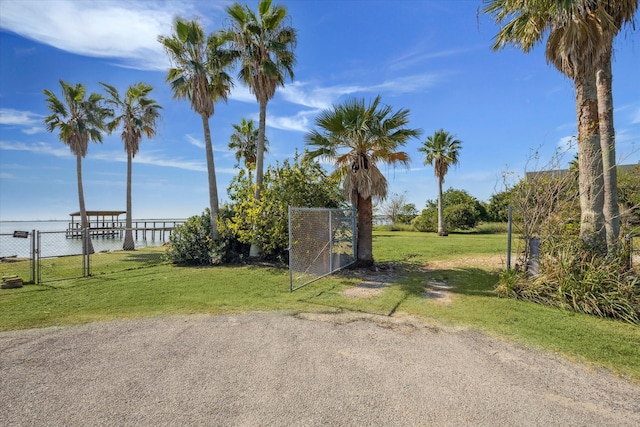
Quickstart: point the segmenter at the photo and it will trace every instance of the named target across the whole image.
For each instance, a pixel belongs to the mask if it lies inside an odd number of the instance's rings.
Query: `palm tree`
[[[637,0],[626,0],[615,3],[603,0],[486,0],[485,12],[494,14],[497,23],[510,19],[497,35],[494,49],[502,48],[507,44],[514,44],[527,52],[549,32],[549,37],[546,50],[547,60],[555,65],[558,70],[574,80],[576,91],[580,172],[581,238],[595,247],[606,247],[610,250],[616,245],[619,232],[619,217],[617,203],[615,152],[613,137],[612,102],[610,87],[610,64],[613,39],[623,24],[631,20],[637,7]]]
[[[239,165],[240,161],[242,160],[248,172],[249,181],[250,185],[252,181],[251,175],[251,171],[255,168],[256,162],[257,145],[258,137],[258,129],[254,128],[255,122],[252,120],[247,120],[243,117],[240,125],[236,124],[232,125],[235,131],[231,136],[228,146],[229,150],[235,150],[235,158]],[[268,140],[265,139],[265,145],[264,152],[267,152]]]
[[[85,205],[82,178],[82,160],[87,154],[89,141],[102,142],[102,131],[105,126],[105,119],[110,115],[110,111],[101,105],[102,95],[93,93],[86,97],[86,89],[83,84],[70,85],[62,80],[59,80],[62,90],[62,101],[50,90],[43,90],[51,114],[44,119],[45,126],[48,132],[59,131],[59,139],[70,148],[71,152],[76,156],[76,166],[79,206],[82,228],[86,230],[89,226]],[[91,239],[87,239],[83,248],[83,254],[94,253]]]
[[[188,99],[193,110],[201,116],[204,134],[206,152],[211,220],[211,238],[216,241],[219,237],[216,221],[219,208],[214,159],[209,123],[209,119],[214,113],[214,105],[216,101],[221,100],[226,101],[232,86],[232,80],[225,70],[232,64],[233,56],[229,51],[223,49],[224,39],[220,34],[212,34],[207,37],[197,21],[187,21],[177,18],[174,23],[174,33],[169,37],[159,36],[158,40],[164,47],[174,66],[168,70],[166,80],[170,85],[175,98]]]
[[[226,9],[231,19],[231,27],[226,33],[229,41],[240,62],[238,75],[240,80],[244,82],[255,96],[260,106],[257,148],[256,157],[256,183],[255,198],[259,200],[263,179],[266,118],[266,107],[269,100],[273,98],[277,87],[283,87],[286,77],[294,78],[293,67],[295,63],[294,49],[296,44],[297,36],[294,28],[286,24],[287,10],[284,6],[278,5],[272,6],[272,0],[261,0],[258,6],[258,14],[254,13],[248,6],[243,6],[237,2]],[[252,244],[250,255],[256,256],[260,255],[260,250],[256,244]]]
[[[438,236],[448,236],[446,225],[444,219],[442,197],[442,185],[450,166],[459,164],[459,154],[461,147],[462,141],[455,139],[455,135],[451,135],[443,129],[440,129],[431,136],[427,137],[427,139],[418,150],[425,153],[424,165],[434,165],[434,171],[435,175],[438,180]]]
[[[604,211],[607,239],[607,246],[610,251],[618,246],[620,235],[620,215],[617,184],[617,169],[615,157],[615,134],[613,118],[612,73],[611,69],[613,42],[617,34],[624,25],[631,22],[638,8],[638,0],[620,0],[616,2],[606,1],[601,3],[607,13],[611,18],[611,23],[604,34],[604,51],[596,65],[596,82],[599,118],[600,142],[603,155],[604,187],[605,192]]]
[[[105,83],[101,83],[109,95],[107,104],[113,106],[117,112],[115,117],[107,125],[107,130],[111,133],[122,124],[123,130],[121,135],[127,155],[126,221],[126,228],[123,250],[135,250],[135,244],[132,231],[132,160],[139,150],[143,134],[150,138],[156,134],[156,121],[160,115],[159,111],[162,107],[154,100],[147,97],[153,87],[141,82],[129,87],[122,99],[116,88]]]
[[[372,199],[384,200],[387,194],[388,182],[378,167],[379,163],[408,165],[410,159],[406,152],[396,151],[410,139],[420,135],[420,130],[407,128],[409,111],[404,109],[393,112],[390,106],[382,105],[378,95],[368,106],[364,100],[352,99],[320,113],[315,122],[317,129],[305,134],[306,143],[313,148],[305,155],[311,158],[321,158],[333,162],[336,168],[331,177],[342,180],[344,195],[354,203],[357,209],[357,262],[359,266],[369,266],[373,264],[372,242]]]

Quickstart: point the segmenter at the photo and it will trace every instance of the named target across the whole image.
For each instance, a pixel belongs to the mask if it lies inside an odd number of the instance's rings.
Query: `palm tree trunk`
[[[620,233],[620,216],[617,189],[617,170],[615,154],[615,135],[613,117],[612,79],[611,64],[611,52],[609,51],[603,56],[596,72],[596,80],[599,118],[600,144],[602,152],[604,179],[604,213],[606,233],[606,239],[608,252],[614,251],[618,246],[618,241]]]
[[[357,267],[371,267],[374,263],[372,249],[372,214],[373,210],[371,196],[365,199],[358,194],[357,215]]]
[[[442,187],[443,179],[438,176],[438,236],[448,236],[448,232],[447,232],[444,218],[443,207],[443,196]]]
[[[202,114],[201,116],[203,125],[206,151],[206,155],[208,175],[210,210],[211,236],[212,240],[217,241],[219,238],[219,233],[216,220],[218,215],[219,207],[217,187],[214,159],[209,122],[207,115]]]
[[[577,117],[578,127],[579,184],[581,216],[580,238],[597,252],[606,251],[606,237],[604,215],[604,194],[603,161],[600,140],[598,117],[598,105],[595,75],[575,77]]]
[[[82,179],[82,155],[76,155],[77,177],[78,192],[79,204],[79,208],[81,217],[81,221],[83,232],[83,243],[86,236],[83,231],[89,227],[89,224],[85,205],[83,188]],[[83,254],[93,254],[94,250],[91,239],[90,234],[89,235],[86,244],[83,244]]]
[[[255,194],[255,199],[259,201],[261,198],[261,193],[263,182],[264,157],[266,118],[266,111],[267,101],[261,101],[260,104],[259,123],[256,155]],[[252,242],[249,255],[251,257],[261,257],[262,251],[257,242]]]
[[[125,240],[124,238],[123,250],[135,250],[135,243],[133,238],[132,227],[132,157],[131,152],[127,150],[127,166],[126,211]]]

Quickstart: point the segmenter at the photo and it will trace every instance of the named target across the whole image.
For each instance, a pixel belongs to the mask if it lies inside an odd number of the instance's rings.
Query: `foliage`
[[[446,228],[454,230],[468,230],[474,228],[485,214],[485,209],[479,201],[464,190],[459,190],[450,188],[442,194],[442,200],[444,219],[446,224]],[[432,200],[428,200],[426,209],[423,210],[420,216],[414,219],[413,224],[418,231],[425,231],[429,232],[436,231],[438,227],[437,210],[438,206],[437,201]]]
[[[288,236],[288,206],[303,207],[324,207],[333,208],[341,206],[344,202],[341,196],[339,188],[335,182],[327,178],[325,171],[320,164],[307,158],[299,159],[297,153],[293,163],[288,160],[269,167],[264,176],[262,197],[257,201],[253,195],[254,187],[243,170],[232,180],[228,191],[231,202],[230,209],[232,213],[224,220],[226,228],[237,237],[240,242],[248,244],[255,242],[259,244],[266,258],[283,260],[287,258]]]
[[[618,177],[618,197],[621,204],[624,208],[626,220],[627,223],[640,223],[640,163],[629,170],[619,172]]]
[[[380,168],[381,164],[408,166],[410,159],[407,153],[399,150],[411,139],[419,136],[421,130],[409,128],[409,110],[403,109],[394,112],[391,106],[383,104],[379,95],[372,102],[366,105],[364,99],[351,99],[330,109],[322,111],[315,121],[316,128],[305,135],[305,140],[311,148],[308,157],[326,159],[334,164],[335,169],[331,176],[335,179],[342,181],[345,198],[349,198],[356,207],[358,216],[357,233],[357,263],[361,266],[373,265],[372,232],[373,200],[385,200],[388,189],[388,183]]]
[[[487,218],[489,221],[500,222],[508,222],[508,210],[511,200],[512,195],[510,191],[503,191],[492,195],[486,208],[487,214]]]
[[[213,258],[213,242],[210,236],[210,212],[207,208],[202,214],[190,217],[185,223],[176,227],[173,231],[170,238],[170,244],[167,251],[167,256],[173,263],[181,265],[208,265],[212,264]]]
[[[602,317],[609,317],[640,325],[640,278],[631,271],[623,254],[610,254],[605,257],[594,256],[580,240],[558,240],[552,244],[549,242],[541,249],[540,266],[541,275],[530,277],[523,272],[504,273],[496,290],[500,296],[511,297],[535,302]]]
[[[207,35],[196,20],[187,21],[177,17],[174,22],[173,34],[169,37],[159,36],[158,40],[163,46],[171,61],[171,65],[164,80],[170,84],[174,99],[188,99],[193,110],[201,116],[205,143],[205,154],[207,165],[207,172],[209,196],[209,208],[212,213],[210,229],[212,239],[216,240],[220,237],[215,219],[218,214],[219,206],[215,167],[209,122],[209,118],[214,114],[214,103],[220,100],[226,101],[234,82],[231,77],[226,71],[236,56],[223,47],[227,40],[219,33]]]

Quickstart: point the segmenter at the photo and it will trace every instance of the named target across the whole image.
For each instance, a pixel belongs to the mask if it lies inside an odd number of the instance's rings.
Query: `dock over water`
[[[126,220],[121,218],[120,215],[126,214],[126,211],[86,211],[89,229],[89,233],[92,238],[122,238],[126,230]],[[185,220],[133,220],[131,228],[134,234],[134,238],[145,240],[149,237],[153,240],[157,239],[164,241],[171,233],[176,226],[182,224]],[[70,239],[76,238],[78,239],[82,238],[83,229],[80,212],[75,212],[70,214],[71,220],[66,231],[66,237]]]

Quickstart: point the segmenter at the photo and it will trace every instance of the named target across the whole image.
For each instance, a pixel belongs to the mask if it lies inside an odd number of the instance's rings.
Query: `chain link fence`
[[[353,209],[303,208],[289,207],[289,247],[290,291],[296,290],[327,275],[344,268],[354,263],[356,259],[355,228],[355,213]]]
[[[13,234],[0,234],[0,276],[5,277],[17,276],[25,282],[37,284],[61,280],[115,272],[157,265],[167,262],[164,246],[171,234],[171,230],[167,228],[159,229],[158,228],[131,228],[135,243],[135,251],[123,251],[125,228],[109,235],[98,235],[89,230],[75,230],[70,234],[68,230],[62,231],[45,231],[17,232]]]

